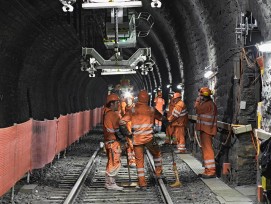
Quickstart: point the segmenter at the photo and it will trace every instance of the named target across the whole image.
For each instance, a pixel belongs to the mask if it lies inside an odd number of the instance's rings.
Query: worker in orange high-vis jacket
[[[182,97],[180,93],[176,92],[175,92],[172,99],[174,104],[174,109],[173,107],[172,113],[168,118],[168,120],[171,125],[173,129],[173,133],[172,134],[176,137],[177,143],[177,150],[174,152],[177,153],[186,153],[185,140],[185,129],[187,125],[188,121],[188,114],[187,109],[185,104],[182,100]]]
[[[132,141],[132,139],[128,137],[126,137],[126,148],[128,156],[128,161],[130,168],[134,168],[136,167],[135,156],[134,149]],[[126,104],[124,112],[124,114],[128,111],[129,111],[134,107],[133,98],[134,97],[127,97],[125,100],[125,104]],[[131,121],[126,124],[127,129],[131,132]],[[122,116],[124,116],[123,114]]]
[[[145,179],[144,160],[144,146],[150,151],[153,156],[155,167],[156,176],[159,177],[162,175],[162,157],[160,149],[158,145],[154,140],[153,135],[153,127],[155,119],[162,120],[163,117],[161,113],[152,107],[148,106],[149,96],[147,90],[140,90],[138,97],[138,101],[132,109],[126,113],[120,121],[120,129],[123,135],[131,137],[133,142],[135,154],[137,171],[138,179],[138,188],[141,190],[146,190],[147,183]],[[132,128],[132,132],[128,131],[126,124],[131,121]]]
[[[118,186],[115,181],[115,178],[117,175],[121,166],[121,160],[120,162],[121,153],[121,149],[120,140],[125,140],[125,138],[119,131],[119,123],[120,119],[119,115],[117,111],[119,107],[120,100],[118,96],[119,95],[113,94],[108,95],[107,98],[106,105],[103,111],[103,125],[104,139],[106,152],[108,159],[106,167],[105,184],[105,188],[109,189],[110,190],[123,190],[123,187]]]
[[[163,98],[162,97],[162,91],[160,90],[158,90],[157,95],[158,96],[154,99],[155,107],[163,116],[163,107],[165,104],[165,102]],[[162,126],[162,121],[156,120],[155,121],[155,126],[156,132],[159,132],[160,134]]]
[[[166,128],[166,133],[165,144],[172,144],[176,145],[177,143],[176,137],[173,133],[174,129],[170,123],[169,123]],[[169,102],[168,107],[167,117],[170,117],[172,114],[172,112],[174,108],[174,105],[173,94]]]
[[[197,98],[194,106],[197,114],[196,130],[200,131],[200,137],[202,149],[202,153],[205,169],[203,173],[198,175],[204,178],[211,178],[216,177],[216,170],[214,152],[212,145],[212,139],[217,133],[217,109],[216,105],[211,98],[212,93],[210,89],[208,87],[204,87],[199,90],[199,94],[198,98]]]

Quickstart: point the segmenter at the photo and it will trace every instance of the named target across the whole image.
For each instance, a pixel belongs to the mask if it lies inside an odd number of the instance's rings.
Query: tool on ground
[[[175,188],[182,186],[182,184],[179,179],[179,176],[177,167],[174,157],[174,152],[172,142],[172,138],[170,137],[171,153],[172,155],[173,169],[175,177],[176,178],[175,183],[171,184],[170,187]]]

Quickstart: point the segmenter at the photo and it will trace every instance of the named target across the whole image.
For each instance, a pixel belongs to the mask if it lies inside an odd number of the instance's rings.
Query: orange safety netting
[[[84,111],[83,114],[84,121],[83,130],[83,134],[87,134],[89,132],[90,128],[90,111]]]
[[[38,169],[53,161],[55,155],[73,143],[80,137],[88,132],[102,120],[102,108],[95,108],[97,109],[61,116],[59,119],[42,121],[29,120],[28,122],[6,128],[0,129],[0,196],[7,192],[25,173],[32,169]]]
[[[68,115],[69,121],[69,130],[68,134],[69,132],[68,137],[68,146],[72,144],[72,143],[76,141],[76,118],[77,120],[76,114],[70,114]]]
[[[76,133],[77,131],[76,136],[76,140],[78,140],[83,134],[83,128],[82,130],[83,126],[83,116],[82,112],[78,112],[80,113],[77,113],[76,128],[77,126]]]
[[[17,141],[16,145],[16,149],[15,166],[16,166],[15,171],[15,179],[16,181],[21,179],[27,171],[29,171],[31,167],[31,157],[32,137],[32,126],[33,122],[34,121],[30,120],[29,121],[21,124],[16,125],[17,127],[17,132],[16,141]]]
[[[54,120],[48,120],[46,121],[47,125],[47,139],[48,137],[47,144],[47,148],[46,153],[47,157],[46,164],[52,162],[56,154],[57,130],[57,121],[56,119]]]
[[[52,161],[54,157],[56,150],[56,120],[36,121],[34,119],[33,123],[33,127],[32,148],[32,168],[34,169],[38,169],[44,167],[44,166]]]
[[[56,154],[57,154],[65,149],[68,145],[68,123],[68,118],[67,114],[66,116],[61,115],[58,120],[57,127],[57,141]]]
[[[5,128],[0,129],[0,188],[0,196],[7,192],[26,172],[30,170],[30,166],[31,162],[30,158],[31,142],[32,130],[31,132],[32,126],[32,119],[30,121],[17,125],[11,127]]]

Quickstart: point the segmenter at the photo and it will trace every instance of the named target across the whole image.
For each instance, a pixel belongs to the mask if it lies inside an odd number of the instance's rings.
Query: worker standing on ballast
[[[106,152],[108,159],[106,167],[105,184],[105,188],[109,190],[123,190],[123,187],[118,186],[116,183],[115,179],[120,169],[121,165],[120,156],[121,158],[121,146],[120,142],[121,140],[125,140],[125,138],[119,131],[119,122],[120,118],[118,113],[117,111],[119,108],[120,99],[117,94],[114,94],[114,93],[107,96],[106,104],[103,113],[103,125],[104,139]]]
[[[155,167],[155,172],[157,177],[160,177],[162,174],[162,157],[160,149],[158,145],[154,140],[153,135],[153,131],[154,119],[162,120],[163,117],[161,113],[156,110],[152,107],[148,106],[149,96],[147,90],[140,90],[138,97],[138,101],[132,109],[126,113],[120,121],[120,129],[122,134],[132,138],[135,154],[137,171],[138,179],[138,186],[139,190],[146,190],[147,184],[145,179],[144,160],[144,146],[148,149],[153,156]],[[131,121],[132,132],[128,131],[126,124]]]
[[[186,153],[185,140],[185,129],[187,125],[188,121],[188,114],[185,103],[182,100],[182,98],[181,93],[177,92],[175,92],[172,99],[174,104],[174,109],[173,107],[172,113],[168,118],[168,120],[172,127],[173,128],[172,133],[176,138],[177,142],[177,150],[174,152],[178,154],[181,153]]]

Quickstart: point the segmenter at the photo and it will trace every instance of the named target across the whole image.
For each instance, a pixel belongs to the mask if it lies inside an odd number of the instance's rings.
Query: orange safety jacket
[[[138,145],[145,144],[149,142],[153,139],[153,131],[154,119],[162,120],[162,114],[155,110],[154,108],[150,107],[145,103],[138,102],[135,105],[130,111],[126,113],[122,119],[120,121],[120,125],[125,125],[129,122],[131,121],[132,130],[133,136],[133,143],[134,145]]]
[[[168,119],[172,114],[173,108],[174,110],[175,102],[174,104],[173,99],[171,99],[169,103],[169,107],[167,108],[169,108],[167,114]]]
[[[196,110],[197,118],[196,126],[196,130],[205,132],[206,133],[210,135],[215,136],[217,133],[217,109],[216,104],[211,100],[207,100],[209,101],[199,102],[201,101],[196,101],[194,106]]]
[[[105,142],[113,140],[117,140],[116,136],[115,135],[116,132],[119,131],[119,124],[120,118],[118,113],[106,107],[105,106],[103,113],[103,122],[104,120],[103,124],[104,140]]]
[[[188,112],[186,106],[182,100],[181,100],[174,104],[174,107],[171,114],[168,118],[169,122],[173,122],[170,124],[173,126],[182,126],[182,127],[187,125],[188,121]]]
[[[121,101],[121,106],[120,104],[121,110],[121,116],[123,116],[124,115],[126,111],[126,107],[127,105],[125,101]]]

